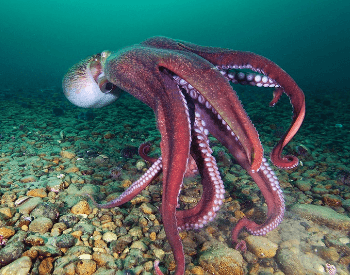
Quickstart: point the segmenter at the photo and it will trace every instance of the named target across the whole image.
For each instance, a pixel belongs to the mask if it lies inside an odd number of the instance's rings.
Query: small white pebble
[[[350,243],[350,239],[346,237],[341,237],[343,238],[339,238],[339,241],[344,244],[346,244]]]
[[[92,255],[88,254],[80,254],[82,255],[78,256],[79,259],[84,260],[91,260],[92,259]]]

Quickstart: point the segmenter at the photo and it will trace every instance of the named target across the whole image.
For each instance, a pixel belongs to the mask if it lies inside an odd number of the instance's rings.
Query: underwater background
[[[225,202],[217,218],[200,232],[187,231],[181,235],[185,248],[188,274],[211,274],[201,259],[206,252],[229,255],[229,263],[235,262],[242,274],[350,274],[350,211],[350,111],[349,81],[350,47],[350,1],[300,1],[225,1],[49,1],[13,1],[1,2],[0,13],[0,245],[0,273],[8,267],[21,268],[31,274],[152,274],[154,259],[160,259],[164,270],[174,268],[159,214],[161,179],[136,199],[122,207],[110,210],[98,210],[82,195],[89,193],[102,202],[121,193],[149,167],[137,154],[137,147],[147,140],[152,143],[152,157],[160,156],[160,135],[156,127],[153,111],[141,102],[125,94],[115,103],[105,108],[90,110],[75,107],[64,98],[61,85],[63,76],[71,66],[87,56],[107,50],[114,51],[140,42],[152,36],[161,35],[206,46],[213,46],[257,53],[270,59],[284,69],[304,91],[306,98],[306,115],[303,125],[286,149],[300,158],[302,164],[293,170],[285,171],[274,167],[285,195],[287,211],[283,223],[267,237],[262,249],[257,242],[252,244],[243,258],[234,254],[229,233],[240,217],[252,215],[264,217],[265,205],[258,188],[215,139],[210,139],[226,189]],[[268,107],[273,90],[251,87],[233,86],[258,131],[266,152],[270,152],[290,123],[292,109],[286,96],[273,108]],[[192,206],[199,200],[192,195],[198,193],[199,177],[186,179],[180,203]],[[226,274],[223,267],[211,264],[217,274]],[[267,257],[259,257],[263,248]]]

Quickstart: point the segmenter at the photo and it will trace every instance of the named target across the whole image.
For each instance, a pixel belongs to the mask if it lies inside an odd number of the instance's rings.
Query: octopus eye
[[[114,85],[110,82],[106,82],[101,86],[100,90],[101,88],[101,92],[105,93],[109,93],[110,92],[114,89],[115,89],[115,85]]]
[[[105,76],[104,73],[101,73],[97,79],[97,83],[101,92],[105,94],[107,94],[111,92],[117,88],[114,84],[108,81]]]

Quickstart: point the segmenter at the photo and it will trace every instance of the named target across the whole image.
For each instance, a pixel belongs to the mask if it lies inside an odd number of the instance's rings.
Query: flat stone
[[[288,275],[303,275],[307,274],[307,273],[299,259],[298,255],[295,254],[292,250],[288,249],[285,248],[278,251],[277,255],[277,259],[284,273]]]
[[[33,189],[28,191],[27,194],[27,196],[40,197],[42,198],[47,197],[47,194],[44,188],[36,188],[38,189]]]
[[[30,258],[26,256],[24,256],[20,258],[11,263],[4,267],[0,269],[0,274],[3,275],[25,275],[29,274],[29,271],[32,265],[32,262]]]
[[[42,198],[38,197],[34,197],[32,198],[31,198],[24,203],[18,207],[19,212],[23,214],[29,215],[36,206],[42,202]]]
[[[19,180],[23,183],[25,183],[34,182],[38,180],[35,176],[31,175],[23,177]]]
[[[291,211],[299,215],[304,218],[312,221],[316,223],[321,225],[325,225],[331,228],[339,230],[350,230],[350,218],[342,214],[340,214],[328,207],[308,204],[296,204],[291,207]]]
[[[12,242],[8,244],[0,250],[0,265],[3,266],[8,264],[14,261],[20,257],[23,252],[24,248],[24,244],[21,242]]]

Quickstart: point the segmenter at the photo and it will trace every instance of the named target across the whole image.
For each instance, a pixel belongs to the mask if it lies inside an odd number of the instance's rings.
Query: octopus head
[[[106,58],[111,54],[108,50],[101,53],[94,55],[83,60],[71,67],[65,75],[63,79],[63,91],[67,99],[72,103],[77,106],[85,108],[100,108],[110,104],[119,98],[123,91],[109,81],[106,77],[104,71],[104,66]]]

